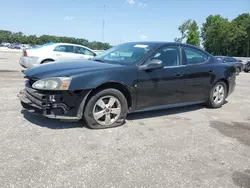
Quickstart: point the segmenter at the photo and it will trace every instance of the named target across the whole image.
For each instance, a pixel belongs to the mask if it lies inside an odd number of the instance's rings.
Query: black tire
[[[244,70],[245,73],[248,73],[250,71],[248,70]]]
[[[119,90],[115,89],[103,89],[105,90],[96,91],[88,101],[85,107],[84,112],[83,119],[88,127],[92,129],[101,129],[115,127],[123,125],[125,122],[126,116],[127,118],[128,106],[127,101],[125,97]],[[102,125],[97,122],[94,118],[93,114],[93,110],[95,105],[98,100],[106,96],[112,96],[116,97],[119,101],[121,106],[121,111],[119,116],[117,120],[113,123],[109,125]]]
[[[48,63],[53,62],[53,60],[46,60],[44,61],[40,64],[44,64]]]
[[[209,98],[207,102],[206,101],[206,105],[210,108],[220,108],[225,102],[226,97],[227,95],[228,89],[226,83],[222,81],[217,82],[215,85],[214,85],[209,93]],[[224,94],[223,99],[220,103],[215,103],[213,96],[213,94],[215,87],[217,87],[219,85],[223,86],[224,90]]]
[[[239,75],[241,71],[240,67],[236,67],[236,75]]]

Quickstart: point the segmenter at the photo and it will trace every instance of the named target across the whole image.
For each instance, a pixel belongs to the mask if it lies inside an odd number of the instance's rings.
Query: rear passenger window
[[[198,50],[193,49],[191,48],[186,48],[188,47],[184,48],[185,54],[186,54],[187,64],[197,64],[205,62],[208,60],[208,55],[207,55],[204,53]]]
[[[80,54],[86,55],[95,56],[95,54],[89,50],[85,48],[76,46],[75,49],[75,53]]]
[[[59,46],[55,47],[54,51],[59,52],[73,53],[74,51],[74,50],[73,46],[67,45],[57,45]]]

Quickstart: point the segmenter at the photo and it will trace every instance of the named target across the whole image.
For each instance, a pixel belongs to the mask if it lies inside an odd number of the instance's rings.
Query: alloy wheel
[[[224,100],[225,90],[223,85],[219,84],[217,85],[216,85],[213,91],[213,99],[214,103],[219,104]]]
[[[101,125],[105,125],[105,126],[113,124],[115,122],[116,122],[120,115],[121,111],[121,104],[119,100],[116,97],[112,96],[104,96],[97,100],[97,101],[94,106],[93,111],[93,116],[96,122],[100,124]]]

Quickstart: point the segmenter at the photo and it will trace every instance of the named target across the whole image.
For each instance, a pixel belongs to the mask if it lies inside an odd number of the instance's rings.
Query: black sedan
[[[239,60],[233,57],[225,56],[216,56],[218,60],[222,61],[224,63],[233,63],[236,67],[236,75],[240,75],[239,74],[242,70],[243,72],[244,66],[241,60]]]
[[[25,89],[21,91],[19,96],[22,104],[25,109],[33,113],[38,113],[49,118],[78,120],[83,119],[88,126],[94,129],[112,127],[122,125],[125,121],[128,112],[132,112],[149,110],[203,103],[212,108],[218,108],[222,106],[225,100],[233,91],[235,87],[236,70],[235,66],[229,64],[223,63],[213,56],[206,52],[200,49],[190,45],[176,43],[156,42],[133,42],[123,44],[116,46],[97,56],[93,60],[71,61],[60,63],[46,64],[29,70],[24,73],[27,80]]]
[[[243,71],[245,72],[249,72],[250,70],[250,61],[246,61],[248,62],[244,65],[244,67]]]

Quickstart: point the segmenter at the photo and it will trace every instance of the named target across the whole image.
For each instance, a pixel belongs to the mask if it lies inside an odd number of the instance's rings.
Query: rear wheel
[[[115,127],[122,125],[125,121],[127,114],[128,108],[127,101],[124,95],[119,91],[115,89],[104,89],[94,94],[87,103],[87,104],[84,111],[84,118],[85,122],[89,128],[96,129]]]
[[[244,70],[244,72],[248,73],[250,71],[248,70]]]
[[[209,94],[209,98],[206,104],[207,104],[208,107],[215,108],[219,108],[224,104],[226,96],[227,96],[227,87],[225,83],[226,82],[220,81],[214,85]]]

